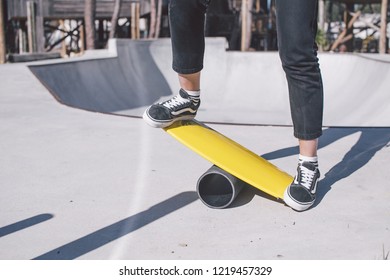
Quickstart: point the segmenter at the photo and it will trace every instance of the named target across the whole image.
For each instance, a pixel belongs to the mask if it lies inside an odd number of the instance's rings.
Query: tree
[[[96,0],[85,0],[84,17],[85,24],[86,42],[86,49],[95,49],[95,20],[96,4]]]
[[[114,38],[116,33],[117,22],[118,20],[121,7],[122,1],[120,0],[115,0],[114,9],[111,21],[111,29],[110,31],[109,38]]]

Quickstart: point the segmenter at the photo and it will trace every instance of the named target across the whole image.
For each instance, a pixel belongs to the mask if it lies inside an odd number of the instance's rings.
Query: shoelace
[[[182,98],[178,96],[176,96],[171,99],[161,104],[169,109],[170,109],[183,105],[189,102],[190,102],[190,100]]]
[[[304,186],[306,188],[310,190],[311,190],[313,180],[316,173],[315,172],[308,169],[306,167],[300,166],[299,168],[300,170],[301,180],[300,184]]]

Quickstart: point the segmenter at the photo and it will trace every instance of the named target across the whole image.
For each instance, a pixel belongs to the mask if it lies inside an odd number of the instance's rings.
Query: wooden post
[[[26,41],[25,34],[22,29],[23,28],[19,28],[18,31],[18,42],[19,52],[20,54],[23,53],[27,52],[27,48],[25,42]]]
[[[386,36],[387,30],[386,32],[387,26],[387,14],[388,4],[388,0],[382,0],[381,7],[381,17],[380,34],[379,49],[379,53],[383,54],[386,53],[386,47],[387,49],[386,42]]]
[[[44,26],[43,9],[43,5],[42,0],[40,0],[35,4],[37,5],[36,10],[36,27],[35,25],[36,31],[35,29],[36,35],[37,51],[40,52],[44,52],[45,48],[45,41]]]
[[[149,38],[154,38],[156,23],[156,0],[150,0],[150,23],[149,34]],[[132,17],[133,19],[133,16]]]
[[[66,48],[66,43],[64,39],[61,43],[61,52],[60,52],[62,57],[66,57],[67,53]],[[57,22],[59,22],[59,26],[61,30],[65,30],[65,26],[64,21],[65,20],[61,19]],[[66,35],[67,34],[62,31],[61,34],[62,32],[62,37],[65,37]]]
[[[156,26],[155,31],[154,38],[158,39],[160,34],[161,26],[162,8],[163,1],[162,0],[158,0],[157,10],[156,19]]]
[[[36,5],[34,1],[27,1],[26,6],[27,4],[27,21],[28,35],[29,53],[32,53],[37,52],[37,48],[36,27]]]
[[[255,0],[242,0],[241,11],[241,51],[246,51],[249,49],[251,40],[252,26],[252,16],[251,12],[254,1]]]
[[[115,0],[114,9],[113,14],[111,20],[111,27],[110,31],[109,36],[110,39],[115,37],[116,33],[116,29],[118,24],[118,20],[120,13],[122,2],[121,0]]]
[[[96,0],[85,0],[84,15],[85,30],[86,40],[86,49],[89,50],[95,49],[95,22],[96,4]]]
[[[82,55],[85,51],[86,46],[85,45],[85,29],[83,25],[81,25],[80,28],[79,33],[80,31],[80,52]]]
[[[131,38],[134,39],[139,39],[140,37],[139,21],[140,17],[140,3],[138,2],[132,2],[131,5]]]
[[[325,27],[325,5],[324,0],[319,0],[318,9],[318,21],[319,29],[323,31],[324,31]]]
[[[0,64],[4,64],[6,60],[6,52],[5,33],[5,24],[4,26],[5,20],[4,5],[4,1],[6,0],[0,0]]]
[[[241,11],[241,51],[245,51],[247,50],[247,46],[246,45],[248,34],[247,30],[248,14],[248,0],[242,0]]]

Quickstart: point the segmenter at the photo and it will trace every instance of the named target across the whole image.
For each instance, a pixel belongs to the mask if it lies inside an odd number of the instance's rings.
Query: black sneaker
[[[162,128],[172,125],[175,121],[182,120],[187,120],[194,119],[196,115],[198,109],[200,105],[200,98],[198,97],[190,96],[185,90],[181,89],[179,92],[179,94],[168,100],[160,103],[154,104],[147,108],[143,115],[143,119],[150,125],[157,128]]]
[[[316,198],[316,190],[320,174],[317,164],[310,162],[298,162],[297,174],[292,183],[286,190],[284,194],[284,202],[293,209],[297,211],[302,211],[306,210],[311,207],[314,203]]]

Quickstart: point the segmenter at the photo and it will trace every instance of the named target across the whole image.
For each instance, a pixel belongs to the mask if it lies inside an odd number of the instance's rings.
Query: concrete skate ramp
[[[140,117],[146,106],[178,91],[177,77],[171,68],[171,48],[169,38],[151,41],[112,40],[106,58],[93,58],[78,59],[57,63],[35,65],[29,67],[33,72],[59,101],[73,107],[100,112]],[[225,123],[270,125],[291,125],[291,120],[286,79],[277,52],[225,52],[226,42],[222,38],[206,38],[205,68],[202,73],[202,105],[197,118],[202,121]],[[390,58],[386,55],[365,55],[320,53],[320,63],[323,76],[325,95],[324,126],[381,127],[390,126]],[[108,54],[115,54],[111,58]]]
[[[153,41],[140,41],[134,44],[131,40],[121,40],[117,42],[116,54],[115,57],[89,59],[63,60],[58,63],[52,63],[44,65],[38,65],[30,66],[31,70],[48,89],[59,102],[74,107],[87,110],[106,113],[118,113],[147,105],[152,103],[162,95],[170,94],[170,90],[166,80],[157,67],[150,53],[149,48]]]

